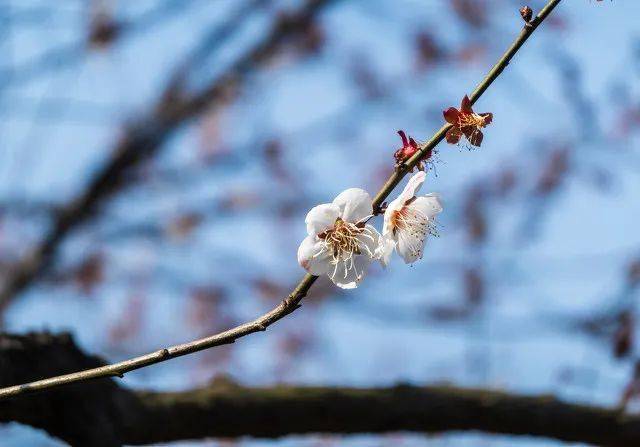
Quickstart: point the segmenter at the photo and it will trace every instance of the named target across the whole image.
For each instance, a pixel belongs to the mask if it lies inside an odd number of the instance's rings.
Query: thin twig
[[[290,295],[271,311],[252,321],[215,335],[187,343],[163,349],[118,363],[29,383],[0,389],[0,400],[15,396],[48,389],[71,383],[76,383],[98,378],[122,376],[127,372],[216,346],[233,343],[237,339],[256,332],[263,331],[269,326],[299,308],[300,303],[318,277],[306,274]],[[550,0],[535,18],[525,26],[515,41],[478,85],[470,97],[472,103],[476,102],[493,82],[502,72],[529,37],[562,0]],[[444,137],[450,125],[445,125],[427,142],[423,144],[418,152],[399,169],[394,172],[375,197],[373,202],[374,210],[378,210],[382,203],[407,173],[417,164],[427,151],[433,149]]]
[[[509,48],[492,68],[487,75],[478,85],[469,97],[472,105],[480,98],[487,89],[499,76],[509,64],[513,57],[536,29],[562,0],[550,0],[534,19],[525,25],[518,37]],[[408,172],[412,170],[427,153],[443,140],[452,124],[445,124],[434,134],[430,140],[423,144],[417,152],[387,180],[383,188],[375,197],[373,203],[374,210],[377,210],[389,194]]]

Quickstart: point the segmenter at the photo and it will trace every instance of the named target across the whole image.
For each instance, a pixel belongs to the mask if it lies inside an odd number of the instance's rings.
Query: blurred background
[[[360,186],[374,195],[393,169],[393,152],[402,145],[395,131],[402,128],[419,140],[426,140],[442,125],[442,109],[460,104],[521,30],[520,1],[502,0],[136,0],[1,0],[0,17],[0,301],[4,331],[69,330],[84,349],[115,361],[220,331],[254,317],[278,304],[304,273],[296,261],[296,248],[305,235],[304,217],[311,206],[332,200],[343,189]],[[323,279],[315,285],[301,309],[264,334],[128,374],[123,383],[136,388],[183,391],[225,374],[246,385],[295,384],[362,386],[447,383],[525,393],[549,393],[569,401],[609,406],[626,405],[632,412],[640,378],[636,376],[637,299],[640,282],[640,236],[635,219],[640,215],[640,32],[636,2],[563,1],[474,108],[495,115],[479,150],[442,143],[423,190],[440,192],[446,207],[439,220],[439,238],[430,238],[424,259],[410,267],[397,260],[386,273],[377,265],[358,289],[344,292]],[[292,437],[276,441],[200,441],[173,445],[304,446],[555,446],[553,441],[477,434],[445,434],[437,436]],[[11,424],[0,427],[2,446],[57,446],[63,444],[30,427]],[[528,3],[536,12],[545,2],[532,0]]]

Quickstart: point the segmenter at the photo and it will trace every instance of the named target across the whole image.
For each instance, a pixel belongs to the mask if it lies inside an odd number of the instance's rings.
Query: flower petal
[[[434,219],[436,215],[442,211],[442,206],[438,194],[429,194],[423,196],[417,197],[406,209],[411,216],[403,229],[396,232],[397,236],[397,240],[396,249],[400,255],[408,264],[422,258],[424,249],[425,242],[430,230],[430,222]],[[414,222],[407,226],[410,221]]]
[[[403,130],[398,130],[397,132],[401,138],[403,145],[403,147],[405,147],[409,144],[408,141],[406,134]]]
[[[373,211],[372,199],[367,192],[359,188],[351,188],[342,192],[334,199],[333,204],[339,208],[341,218],[346,221],[355,223],[372,215]]]
[[[396,248],[398,254],[404,259],[405,263],[410,264],[422,258],[423,254],[426,237],[426,233],[421,233],[405,231],[400,231],[397,233],[398,237]]]
[[[474,146],[480,147],[483,140],[483,134],[481,130],[479,129],[475,129],[474,131],[469,134],[471,135],[465,135],[471,144]]]
[[[484,118],[484,124],[485,126],[492,123],[493,118],[493,114],[491,113],[481,113],[480,116]]]
[[[426,178],[426,173],[423,171],[419,171],[411,177],[408,182],[401,194],[402,197],[406,197],[406,200],[410,199],[415,196],[421,187],[424,182]]]
[[[334,227],[335,221],[340,215],[340,208],[333,204],[321,204],[311,209],[308,213],[305,219],[308,234],[314,236],[327,230]]]
[[[442,203],[438,194],[434,193],[429,194],[417,197],[415,201],[412,202],[410,206],[424,215],[430,220],[431,220],[438,214],[443,211]]]
[[[387,235],[393,232],[393,229],[391,225],[391,221],[394,214],[402,209],[407,201],[413,198],[424,182],[426,178],[426,173],[423,171],[419,171],[411,177],[400,195],[388,205],[384,215],[383,231],[383,235]]]
[[[459,128],[455,127],[452,127],[447,131],[446,136],[446,141],[450,144],[457,144],[460,140],[462,133]]]
[[[357,237],[360,242],[360,249],[363,255],[367,255],[374,259],[379,259],[382,255],[382,237],[375,227],[371,225],[367,224],[364,229],[363,233],[362,233]]]
[[[400,211],[404,205],[405,200],[400,196],[391,202],[390,202],[387,207],[384,214],[383,225],[383,230],[382,234],[385,235],[392,233],[393,229],[391,225],[391,220],[395,212]]]
[[[445,120],[449,123],[454,125],[457,124],[458,119],[459,115],[459,111],[454,107],[451,107],[444,111],[443,110],[443,115]]]
[[[315,236],[307,236],[299,246],[297,255],[299,264],[312,275],[320,276],[329,272],[331,268],[330,262],[331,260],[331,254],[330,250],[326,250],[324,244]]]
[[[381,254],[380,261],[383,267],[387,267],[389,265],[392,253],[396,247],[397,242],[395,236],[391,234],[383,237],[381,244]]]
[[[468,125],[470,126],[465,126],[461,128],[461,131],[464,136],[469,140],[472,138],[473,134],[477,129],[477,127],[472,125]]]
[[[461,112],[466,113],[473,113],[471,102],[468,96],[466,95],[465,95],[461,103]]]
[[[328,274],[330,279],[339,287],[345,289],[355,289],[365,276],[368,268],[371,262],[371,257],[364,255],[355,255],[350,258],[342,260],[335,265]]]

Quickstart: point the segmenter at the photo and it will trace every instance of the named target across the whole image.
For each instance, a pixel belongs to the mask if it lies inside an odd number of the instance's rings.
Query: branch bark
[[[238,339],[256,332],[263,331],[269,326],[301,307],[300,303],[318,277],[306,274],[290,294],[277,307],[256,319],[215,335],[183,344],[161,349],[151,353],[114,364],[24,384],[12,386],[0,389],[0,400],[21,394],[25,394],[69,384],[100,378],[117,376],[121,377],[127,372],[213,347],[233,343]],[[474,90],[470,98],[474,104],[493,82],[500,75],[523,44],[558,4],[562,0],[550,0],[535,18],[525,25],[519,36]],[[449,125],[445,125],[426,143],[422,145],[419,151],[390,177],[374,199],[374,212],[379,213],[380,206],[405,175],[417,164],[427,151],[436,146],[444,137]],[[261,60],[265,54],[270,54],[272,50],[270,46],[257,49],[256,57]],[[318,7],[324,2],[316,0],[308,3]],[[208,94],[202,97],[208,98]],[[199,103],[192,105],[197,107]]]
[[[465,389],[448,386],[421,386],[401,385],[383,388],[296,387],[248,388],[224,379],[217,379],[204,387],[184,392],[168,392],[134,391],[107,380],[6,401],[0,407],[0,422],[14,421],[38,428],[73,445],[117,446],[122,444],[137,445],[214,437],[234,438],[238,437],[275,438],[295,434],[341,434],[404,432],[429,433],[472,430],[498,434],[536,436],[566,441],[612,446],[640,445],[640,418],[609,409],[565,403],[551,396],[522,396],[497,391]],[[101,359],[83,353],[68,334],[54,335],[41,333],[22,336],[0,335],[0,385],[13,380],[26,380],[39,375],[48,375],[104,363]]]
[[[490,390],[460,388],[449,386],[421,386],[401,385],[385,388],[278,387],[271,388],[251,388],[213,383],[208,387],[182,393],[135,393],[142,408],[129,426],[134,429],[126,433],[128,443],[137,444],[209,437],[231,437],[248,436],[264,438],[274,438],[288,435],[320,433],[332,434],[382,433],[397,432],[438,433],[453,431],[479,431],[498,434],[535,436],[573,442],[612,446],[640,445],[640,418],[622,415],[615,410],[565,403],[551,396],[525,396]]]

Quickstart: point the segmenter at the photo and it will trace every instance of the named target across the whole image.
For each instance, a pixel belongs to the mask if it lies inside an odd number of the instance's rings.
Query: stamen
[[[391,220],[394,235],[398,237],[408,249],[412,256],[417,257],[422,256],[422,252],[425,238],[429,235],[437,236],[436,225],[434,219],[429,219],[422,211],[406,205],[403,208],[393,214]],[[405,203],[409,204],[413,202],[411,199]]]
[[[469,127],[473,127],[478,128],[486,127],[486,123],[485,118],[475,113],[462,113],[464,114],[459,114],[458,119],[458,127],[460,128]]]
[[[365,247],[368,255],[373,256],[368,247],[362,241],[359,237],[360,235],[373,241],[375,240],[370,229],[366,227],[364,223],[356,223],[346,222],[339,217],[335,223],[333,228],[325,231],[317,236],[324,241],[325,250],[332,252],[332,264],[337,266],[338,262],[344,262],[344,266],[346,270],[351,270],[354,266],[354,255],[362,254],[362,247]],[[350,261],[350,266],[346,263]]]

